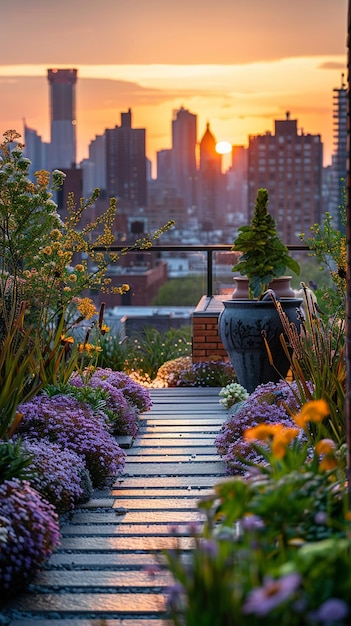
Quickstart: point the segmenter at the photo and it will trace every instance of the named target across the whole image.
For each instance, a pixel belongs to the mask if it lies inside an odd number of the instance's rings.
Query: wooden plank
[[[150,579],[145,569],[159,564],[166,565],[163,551],[180,545],[186,561],[195,543],[189,533],[192,526],[202,524],[206,516],[198,508],[199,501],[212,493],[215,485],[229,479],[225,471],[225,465],[218,457],[215,440],[228,414],[218,402],[219,388],[171,388],[159,390],[149,390],[154,407],[140,416],[140,430],[131,447],[126,449],[126,469],[123,475],[116,477],[112,487],[94,491],[92,498],[73,513],[69,523],[62,527],[62,544],[33,582],[27,593],[15,598],[8,612],[10,626],[34,626],[33,621],[45,626],[64,621],[66,626],[91,626],[93,620],[104,621],[105,626],[172,626],[165,619],[166,588],[170,581],[169,573],[165,571]]]
[[[34,593],[32,594],[23,594],[10,603],[17,611],[31,611],[33,615],[44,615],[50,613],[73,614],[83,614],[90,613],[107,615],[110,613],[123,615],[142,614],[160,614],[165,610],[166,606],[165,598],[163,594],[129,593],[94,593],[79,593],[45,594]]]
[[[77,589],[86,587],[100,591],[102,587],[106,589],[111,588],[115,591],[122,589],[128,588],[133,591],[139,588],[152,587],[166,587],[172,584],[173,579],[170,573],[166,571],[149,575],[147,571],[137,571],[133,570],[125,572],[120,571],[117,573],[112,571],[102,572],[97,576],[96,572],[86,571],[45,571],[37,574],[33,582],[37,586],[55,587],[60,586],[64,588],[68,591],[74,591]]]

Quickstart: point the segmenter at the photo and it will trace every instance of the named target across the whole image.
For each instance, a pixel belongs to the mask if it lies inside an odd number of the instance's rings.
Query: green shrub
[[[115,371],[125,371],[127,374],[130,367],[130,358],[132,347],[133,345],[128,337],[123,337],[120,331],[118,331],[113,335],[109,333],[101,337],[100,344],[101,351],[97,357],[97,366],[103,368],[109,368]]]
[[[190,275],[186,277],[171,279],[161,286],[156,296],[152,302],[152,306],[179,306],[179,302],[184,306],[196,307],[199,301],[205,292],[203,281],[196,275]]]
[[[144,375],[148,375],[151,380],[155,379],[160,366],[167,361],[183,356],[188,356],[191,352],[190,327],[185,327],[178,329],[171,329],[161,332],[151,327],[147,327],[144,332],[136,337],[132,346],[130,362],[133,369]]]
[[[24,450],[20,438],[16,441],[0,441],[0,484],[7,480],[11,480],[14,478],[21,480],[29,480],[33,477],[33,473],[29,468],[32,462],[32,456]]]

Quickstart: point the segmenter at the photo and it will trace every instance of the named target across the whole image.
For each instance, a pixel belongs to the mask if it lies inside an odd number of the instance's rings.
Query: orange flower
[[[276,458],[280,459],[285,456],[287,447],[290,443],[299,433],[299,429],[286,427],[281,424],[260,424],[256,426],[248,429],[244,433],[244,437],[248,442],[253,440],[267,442],[271,441],[271,448],[272,452]]]
[[[333,453],[336,448],[336,443],[331,439],[321,439],[315,446],[315,450],[317,454],[322,455],[328,455],[333,454]]]
[[[281,459],[285,456],[287,447],[291,442],[299,433],[299,429],[295,428],[283,428],[282,430],[277,432],[274,437],[272,444],[272,452],[276,458]]]
[[[299,414],[294,416],[294,420],[296,424],[302,428],[304,428],[308,422],[321,422],[325,417],[329,415],[329,409],[325,399],[321,399],[308,402],[304,404]]]
[[[248,441],[254,440],[261,441],[267,441],[271,439],[279,428],[283,428],[282,424],[269,424],[263,423],[251,428],[245,430],[244,434],[244,438]]]
[[[322,471],[326,471],[331,470],[337,467],[337,463],[336,459],[332,456],[329,455],[324,457],[321,461],[319,465],[319,470]]]

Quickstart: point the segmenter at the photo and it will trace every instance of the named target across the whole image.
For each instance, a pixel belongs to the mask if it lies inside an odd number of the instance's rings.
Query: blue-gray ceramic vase
[[[278,313],[272,301],[238,300],[228,300],[223,302],[224,308],[219,317],[218,324],[219,335],[226,350],[237,376],[238,381],[251,394],[259,384],[270,382],[277,382],[286,376],[289,370],[289,361],[281,345],[280,336],[283,332],[283,327]],[[295,298],[285,298],[280,301],[289,320],[299,328],[300,322],[298,311],[303,300]],[[274,361],[274,367],[270,364],[263,336],[264,332]]]

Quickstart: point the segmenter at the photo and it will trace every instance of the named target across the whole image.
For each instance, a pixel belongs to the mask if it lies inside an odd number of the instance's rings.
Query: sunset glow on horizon
[[[50,141],[49,87],[46,74],[49,68],[76,68],[78,72],[76,91],[77,117],[77,162],[87,157],[89,143],[107,129],[120,124],[120,113],[132,109],[132,127],[146,129],[146,154],[153,164],[154,176],[157,150],[171,148],[171,123],[175,111],[182,107],[197,115],[197,137],[200,142],[208,124],[217,142],[225,140],[234,145],[248,145],[249,136],[274,131],[274,120],[284,118],[288,110],[301,132],[321,135],[324,146],[324,165],[330,164],[333,151],[333,90],[342,85],[342,74],[346,75],[346,0],[310,0],[295,0],[294,6],[284,0],[270,0],[269,11],[262,6],[261,0],[250,0],[250,6],[238,6],[230,0],[220,0],[215,8],[210,0],[195,0],[190,4],[184,0],[171,0],[166,4],[160,0],[133,0],[122,7],[114,0],[100,0],[99,5],[88,0],[61,0],[70,17],[60,23],[60,38],[57,35],[55,7],[43,0],[35,0],[37,12],[27,15],[22,24],[17,21],[16,39],[21,45],[13,47],[11,25],[20,8],[26,9],[26,0],[16,0],[16,7],[10,3],[3,8],[0,44],[0,81],[1,87],[0,134],[12,127],[23,134],[24,122],[37,131],[44,141]]]
[[[242,65],[176,66],[105,66],[73,65],[78,69],[77,102],[78,162],[86,157],[89,143],[95,136],[120,123],[120,113],[131,107],[133,127],[145,127],[147,132],[147,155],[154,162],[158,150],[170,147],[172,112],[183,106],[198,115],[198,140],[202,137],[208,121],[216,139],[224,137],[233,145],[247,145],[249,135],[273,131],[274,120],[284,118],[287,109],[306,133],[321,134],[325,149],[325,165],[330,162],[332,150],[332,102],[333,88],[341,86],[341,77],[344,58],[339,56],[333,59],[334,69],[329,69],[330,57],[316,57],[285,59],[273,62]],[[8,101],[8,113],[0,121],[1,132],[13,127],[22,132],[22,120],[25,116],[27,125],[36,129],[45,140],[49,141],[49,115],[47,69],[55,64],[30,66],[0,66],[0,82],[4,92],[16,91],[21,85],[35,80],[36,88],[40,78],[40,92],[36,89],[19,102]]]

